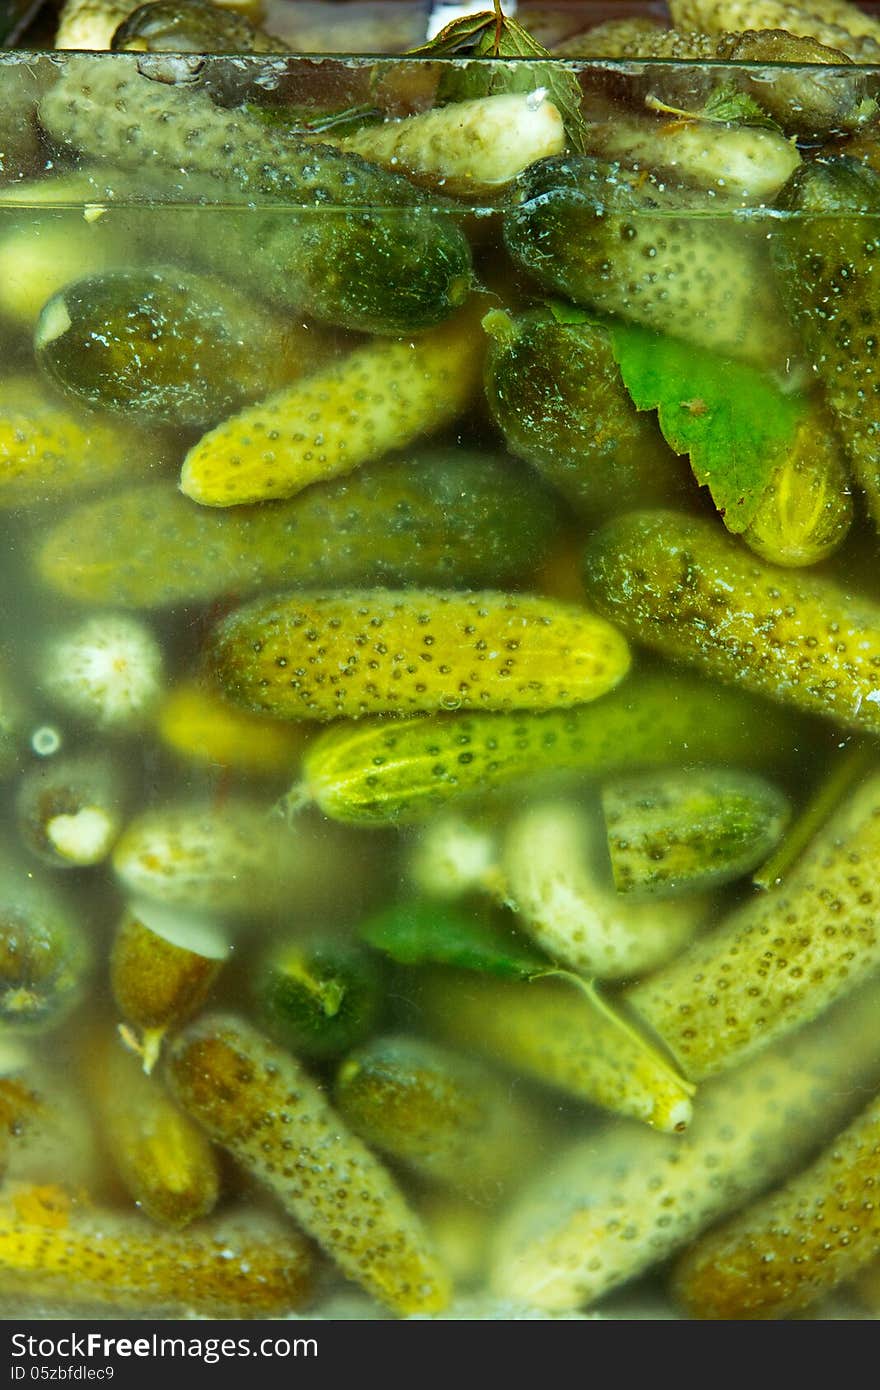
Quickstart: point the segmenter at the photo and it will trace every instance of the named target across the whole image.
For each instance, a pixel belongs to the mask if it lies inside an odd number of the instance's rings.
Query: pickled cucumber
[[[629,1009],[661,1038],[687,1075],[695,1081],[734,1066],[772,1041],[809,1021],[876,970],[880,959],[880,926],[876,914],[880,837],[880,777],[875,772],[842,806],[819,833],[780,887],[746,901],[710,933],[652,976],[632,986],[625,995]]]
[[[721,218],[687,216],[676,194],[638,172],[585,156],[567,156],[539,161],[517,180],[515,205],[504,220],[504,240],[516,264],[542,288],[604,313],[610,313],[757,366],[782,370],[794,355],[792,334],[786,326],[765,261],[766,247],[746,229]]]
[[[0,861],[0,1021],[5,1032],[41,1032],[58,1026],[78,1001],[85,985],[92,956],[79,918],[66,902],[27,872],[8,860]]]
[[[362,1042],[376,1026],[383,1011],[382,974],[376,957],[356,943],[312,936],[304,940],[290,939],[273,944],[258,965],[253,988],[259,1012],[267,1030],[294,1054],[319,1058],[337,1055]]]
[[[537,1154],[536,1114],[512,1093],[506,1080],[466,1056],[412,1035],[380,1036],[345,1057],[336,1074],[334,1096],[341,1115],[364,1140],[428,1179],[459,1189],[476,1202],[499,1200],[528,1169]]]
[[[41,689],[49,699],[80,723],[108,733],[129,733],[145,726],[163,693],[163,652],[152,630],[139,620],[128,615],[109,612],[98,614],[57,632],[45,641],[38,665]]]
[[[193,679],[181,684],[169,693],[158,713],[158,731],[161,741],[188,762],[226,769],[254,777],[284,777],[295,764],[307,739],[309,727],[254,714],[232,705],[214,688]]]
[[[203,1005],[231,948],[222,930],[203,918],[172,909],[164,909],[144,899],[126,910],[113,939],[109,961],[112,995],[124,1019],[124,1036],[141,1058],[144,1072],[152,1072],[168,1029],[184,1022]]]
[[[735,684],[820,716],[846,728],[870,732],[880,730],[880,605],[851,595],[831,580],[775,568],[744,552],[716,523],[668,512],[634,512],[607,524],[588,545],[585,560],[585,580],[595,606],[633,638],[675,660],[696,666],[722,682]]]
[[[809,162],[792,177],[777,199],[777,208],[790,215],[774,226],[771,241],[773,263],[785,303],[800,334],[814,371],[821,381],[873,520],[880,526],[880,420],[876,407],[880,394],[880,381],[876,361],[876,333],[880,318],[880,270],[877,265],[872,226],[880,210],[880,174],[844,158]]]
[[[810,38],[839,49],[860,61],[873,62],[880,56],[880,21],[847,0],[670,0],[670,12],[674,25],[714,33],[722,31],[783,29],[795,35]]]
[[[597,698],[618,683],[629,669],[629,648],[610,625],[579,608],[530,595],[483,592],[360,590],[333,594],[303,592],[252,602],[225,619],[213,632],[205,655],[210,668],[229,697],[249,708],[294,718],[323,720],[391,711],[454,709],[530,709],[565,708]]]
[[[222,242],[205,239],[198,223],[202,254],[221,271],[246,257],[243,271],[258,283],[263,296],[344,327],[397,335],[427,328],[447,318],[466,298],[472,285],[469,245],[453,216],[436,211],[413,185],[350,154],[285,138],[243,111],[216,106],[198,86],[151,81],[143,64],[122,55],[112,61],[74,57],[39,106],[40,120],[49,137],[62,147],[127,168],[167,174],[168,183],[202,175],[213,181],[215,199],[268,205],[255,238],[248,219],[238,227],[245,240],[236,247],[236,230],[229,224]],[[270,204],[287,205],[273,218]]]
[[[124,777],[112,761],[94,752],[40,762],[29,770],[19,784],[15,805],[17,823],[22,840],[29,851],[55,868],[84,868],[101,863],[110,853],[122,827],[127,797]]]
[[[800,1033],[699,1089],[692,1127],[682,1136],[660,1136],[620,1122],[599,1133],[589,1131],[562,1149],[548,1170],[526,1186],[497,1230],[492,1251],[492,1285],[498,1296],[531,1301],[548,1310],[580,1307],[662,1261],[704,1229],[799,1166],[861,1103],[862,1088],[873,1089],[880,1078],[880,993],[873,983]]]
[[[203,1315],[207,1317],[282,1316],[306,1303],[313,1292],[313,1256],[311,1246],[297,1230],[272,1218],[232,1210],[190,1232],[171,1232],[142,1217],[80,1201],[66,1188],[18,1184],[5,1190],[0,1201],[0,1289],[20,1300],[59,1301],[64,1305],[133,1310],[137,1314]]]
[[[805,1308],[868,1264],[880,1246],[880,1216],[873,1194],[880,1176],[880,1100],[874,1099],[804,1172],[758,1203],[742,1211],[694,1245],[676,1267],[673,1280],[675,1294],[690,1316],[715,1319],[780,1318]]]
[[[539,159],[560,153],[565,148],[565,131],[562,116],[544,88],[538,87],[532,93],[495,95],[456,102],[397,121],[387,122],[328,142],[383,166],[406,174],[413,181],[461,197],[478,198],[497,194],[529,165]]]
[[[420,1015],[428,1020],[434,1033],[454,1046],[489,1057],[517,1075],[524,1074],[564,1094],[638,1120],[665,1133],[684,1131],[692,1118],[694,1088],[647,1037],[630,1026],[591,985],[580,987],[571,980],[537,979],[525,983],[445,970],[423,980],[418,996]]]
[[[564,316],[540,308],[515,317],[497,308],[486,315],[482,324],[491,339],[484,372],[488,404],[510,450],[534,465],[577,511],[589,519],[646,499],[667,503],[684,492],[688,474],[665,444],[652,417],[637,411],[621,379],[607,328],[598,323],[564,321]]]
[[[510,459],[463,449],[429,450],[360,470],[336,481],[311,487],[290,501],[245,508],[207,509],[184,499],[171,484],[145,485],[82,505],[43,535],[36,564],[50,589],[81,601],[150,608],[211,599],[222,593],[245,594],[264,587],[393,583],[482,587],[520,578],[538,563],[558,530],[558,514],[549,492]]]
[[[112,34],[109,45],[112,51],[159,51],[209,53],[268,53],[285,51],[287,47],[283,40],[265,33],[241,13],[228,6],[221,7],[203,0],[154,0],[129,11]]]
[[[115,271],[71,283],[47,300],[35,327],[34,348],[38,365],[65,393],[89,408],[106,410],[140,423],[204,427],[317,367],[328,352],[327,340],[317,331],[257,307],[219,282],[179,270]]]
[[[268,499],[290,497],[316,481],[326,481],[377,460],[456,420],[476,393],[484,352],[476,316],[483,296],[449,322],[414,340],[372,341],[338,363],[274,394],[220,424],[189,450],[183,464],[180,484],[182,492],[203,505],[224,507]]]
[[[162,467],[165,451],[162,441],[74,412],[45,391],[34,378],[10,376],[0,386],[0,510],[54,503],[76,493],[88,493],[102,485],[142,476]]]
[[[123,1185],[137,1206],[162,1226],[180,1229],[214,1210],[220,1191],[219,1164],[210,1143],[198,1127],[169,1098],[158,1080],[144,1074],[137,1058],[125,1048],[113,1030],[101,1029],[87,1042],[85,1070],[90,1098],[95,1107],[102,1137]]]
[[[343,1272],[399,1313],[438,1312],[449,1300],[448,1280],[431,1253],[425,1233],[386,1169],[342,1123],[318,1086],[292,1057],[238,1018],[207,1015],[188,1027],[171,1044],[166,1071],[173,1095],[213,1139],[231,1151],[338,1263]]]
[[[523,714],[452,715],[341,725],[321,733],[309,746],[303,760],[303,783],[292,791],[292,801],[313,800],[326,816],[352,824],[381,826],[426,820],[441,806],[458,797],[479,794],[539,777],[597,777],[616,771],[661,765],[679,758],[725,760],[752,765],[779,757],[793,736],[773,710],[737,692],[721,692],[680,674],[644,674],[597,702],[569,711]]]
[[[711,767],[644,774],[606,783],[601,792],[612,872],[617,892],[627,894],[673,894],[730,881],[748,873],[772,853],[790,819],[790,805],[783,792],[764,779],[733,769]]]
[[[810,402],[795,427],[793,437],[760,497],[752,519],[741,537],[755,553],[771,563],[788,567],[801,567],[817,563],[835,552],[847,537],[853,517],[852,488],[839,437],[823,405]]]
[[[637,903],[622,897],[607,873],[601,825],[594,808],[563,800],[540,801],[513,818],[505,833],[501,857],[502,882],[499,896],[517,915],[517,923],[554,959],[589,978],[608,979],[632,978],[656,968],[677,954],[709,918],[709,905],[703,896],[687,897],[673,904]]]

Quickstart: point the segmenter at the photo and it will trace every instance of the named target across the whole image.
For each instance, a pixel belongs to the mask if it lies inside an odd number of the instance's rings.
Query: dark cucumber
[[[39,107],[43,130],[58,147],[163,178],[169,195],[206,175],[210,188],[208,201],[260,206],[249,215],[225,218],[222,237],[206,236],[203,222],[190,222],[196,255],[219,270],[246,276],[263,296],[340,326],[397,335],[427,328],[445,319],[467,298],[472,284],[469,246],[454,214],[440,214],[409,181],[373,166],[356,155],[283,137],[245,111],[218,107],[198,85],[173,85],[147,77],[134,60],[120,54],[117,59],[74,58]]]

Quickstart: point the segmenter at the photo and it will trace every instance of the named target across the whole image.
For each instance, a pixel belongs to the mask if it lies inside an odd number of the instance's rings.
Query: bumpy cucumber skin
[[[750,900],[710,934],[650,978],[633,986],[625,995],[630,1008],[663,1040],[691,1080],[698,1080],[734,1066],[766,1044],[816,1017],[823,1009],[854,988],[880,964],[880,920],[876,907],[880,882],[880,778],[874,774],[827,824],[778,890]]]
[[[880,1099],[875,1099],[832,1143],[810,1167],[768,1197],[733,1217],[690,1249],[675,1270],[673,1284],[676,1297],[691,1317],[729,1320],[784,1317],[805,1308],[870,1263],[880,1244],[880,1214],[875,1193],[880,1174]]]
[[[397,1035],[377,1037],[345,1058],[336,1074],[334,1096],[341,1115],[368,1144],[384,1151],[427,1178],[462,1190],[471,1200],[490,1201],[503,1195],[508,1184],[527,1167],[534,1151],[536,1115],[512,1093],[508,1082],[471,1058],[416,1036]]]
[[[290,1225],[233,1211],[190,1232],[172,1232],[136,1215],[82,1201],[62,1188],[19,1184],[5,1188],[0,1203],[0,1290],[16,1297],[65,1306],[78,1299],[94,1312],[94,1305],[176,1316],[281,1317],[306,1303],[313,1291],[313,1257],[311,1245]]]
[[[241,411],[207,433],[186,454],[181,473],[180,490],[202,505],[223,507],[295,495],[309,485],[349,473],[453,422],[464,411],[477,391],[483,359],[483,341],[475,318],[482,299],[452,319],[415,340],[373,340],[333,365]]]
[[[880,23],[848,0],[785,0],[671,0],[670,11],[675,26],[709,32],[783,29],[797,36],[806,36],[838,49],[858,60],[872,62],[880,55]]]
[[[184,1021],[203,1004],[220,970],[222,962],[176,945],[154,932],[140,921],[136,913],[128,910],[114,935],[109,961],[111,986],[115,1003],[126,1020],[137,1027],[147,1030],[161,1030]]]
[[[776,846],[789,820],[790,808],[787,798],[770,782],[739,770],[714,767],[645,774],[605,784],[602,799],[613,878],[619,893],[632,894],[691,892],[700,888],[732,881],[760,864]]]
[[[103,485],[143,475],[162,463],[162,441],[132,433],[120,424],[81,415],[46,391],[39,382],[30,378],[8,377],[0,388],[0,510],[54,503],[74,494],[88,492]]]
[[[874,983],[795,1036],[770,1047],[748,1063],[698,1088],[693,1123],[685,1134],[665,1137],[622,1124],[577,1140],[562,1150],[547,1171],[528,1184],[498,1227],[493,1244],[491,1283],[497,1295],[551,1309],[577,1308],[596,1299],[683,1248],[704,1229],[791,1172],[853,1114],[880,1079],[880,992]]]
[[[485,367],[485,387],[489,407],[511,451],[535,466],[578,512],[589,519],[636,503],[671,503],[685,491],[688,472],[665,444],[652,416],[637,412],[621,380],[607,329],[598,324],[568,324],[559,322],[549,310],[536,309],[513,318],[500,309],[488,314],[483,323],[491,339]]]
[[[207,426],[319,365],[328,350],[323,336],[252,305],[245,296],[231,292],[222,282],[177,270],[117,271],[85,278],[66,286],[46,302],[36,326],[34,341],[38,365],[62,391],[89,408],[106,410],[148,424]]]
[[[775,711],[737,692],[718,690],[691,678],[669,672],[659,675],[641,675],[599,701],[569,711],[523,714],[440,715],[428,718],[343,724],[325,731],[312,741],[304,756],[301,794],[314,800],[327,817],[353,824],[375,826],[424,821],[455,798],[484,794],[522,780],[557,775],[588,777],[688,760],[774,762],[793,737]]]
[[[109,47],[113,51],[159,51],[209,53],[266,53],[286,51],[288,47],[283,40],[267,34],[250,22],[245,16],[200,0],[158,0],[134,8],[113,32]]]
[[[6,1032],[37,1032],[49,1029],[61,1022],[80,997],[91,962],[91,953],[79,919],[72,916],[69,907],[27,873],[0,863],[0,1020]]]
[[[243,220],[232,215],[225,223],[222,244],[200,232],[202,254],[219,268],[246,256],[265,296],[337,325],[379,333],[400,334],[425,329],[445,319],[468,295],[471,283],[470,248],[454,216],[436,211],[408,181],[330,147],[285,140],[247,113],[215,106],[204,91],[142,77],[133,56],[110,58],[75,57],[40,105],[40,120],[49,137],[63,147],[126,167],[166,173],[169,188],[195,174],[212,179],[216,201],[287,205],[275,216],[268,210]]]
[[[774,268],[784,301],[802,339],[813,368],[821,381],[873,519],[880,526],[880,379],[876,346],[880,325],[880,266],[876,228],[880,207],[880,175],[848,159],[807,162],[789,181],[776,200],[779,209],[796,215],[774,224],[770,242]]]
[[[595,606],[632,638],[661,652],[668,657],[696,666],[717,680],[743,687],[855,730],[880,733],[880,605],[850,596],[830,580],[772,567],[748,554],[715,523],[664,511],[630,513],[605,525],[588,544],[585,559],[586,584]]]
[[[346,1274],[399,1313],[437,1312],[449,1302],[448,1280],[431,1252],[426,1234],[383,1164],[346,1128],[328,1103],[322,1088],[310,1078],[295,1059],[238,1018],[207,1014],[179,1034],[170,1046],[166,1072],[173,1096],[201,1125],[278,1198],[304,1229],[323,1245]]]
[[[507,459],[461,450],[434,450],[363,469],[327,484],[315,485],[289,501],[246,508],[209,509],[194,504],[170,484],[145,485],[80,507],[46,534],[36,564],[49,589],[80,601],[138,608],[164,607],[183,601],[207,601],[223,593],[243,595],[268,587],[385,583],[461,587],[503,583],[523,577],[538,564],[558,531],[559,516],[551,494],[528,472]]]
[[[792,354],[792,335],[784,321],[764,259],[765,248],[745,230],[719,219],[673,215],[683,205],[653,183],[641,192],[638,174],[590,157],[566,156],[538,161],[517,180],[514,204],[504,221],[504,241],[516,264],[543,288],[601,312],[613,314],[761,367],[784,369]]]
[[[478,592],[359,590],[333,594],[305,592],[255,601],[229,616],[210,634],[205,661],[228,696],[246,707],[292,718],[324,720],[389,712],[434,711],[440,709],[561,709],[597,698],[623,679],[630,666],[628,646],[611,625],[580,608],[532,595]]]

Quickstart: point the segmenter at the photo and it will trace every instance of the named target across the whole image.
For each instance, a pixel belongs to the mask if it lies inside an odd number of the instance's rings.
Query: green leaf
[[[490,974],[510,979],[527,980],[554,970],[552,962],[520,942],[511,934],[446,908],[423,902],[401,903],[369,919],[360,929],[361,938],[369,945],[384,952],[398,963],[408,965],[443,965]]]
[[[562,60],[556,59],[515,20],[503,15],[499,9],[497,13],[489,11],[455,20],[429,43],[409,52],[411,56],[468,56],[478,59],[508,59],[533,58],[547,61],[501,67],[475,62],[443,73],[437,94],[439,102],[454,102],[503,93],[530,91],[543,86],[562,116],[570,146],[582,152],[586,149],[586,128],[581,108],[582,94],[577,76]]]
[[[636,326],[616,324],[611,327],[612,349],[628,392],[639,410],[658,410],[659,425],[670,447],[677,453],[690,455],[692,469],[700,485],[707,486],[728,530],[738,534],[748,527],[783,452],[789,447],[806,406],[802,398],[785,394],[765,375],[754,368]]]
[[[651,110],[679,117],[682,121],[712,121],[720,123],[759,127],[782,133],[782,128],[751,96],[738,90],[728,83],[716,89],[710,95],[704,106],[691,111],[670,105],[653,96],[647,96],[645,103]]]

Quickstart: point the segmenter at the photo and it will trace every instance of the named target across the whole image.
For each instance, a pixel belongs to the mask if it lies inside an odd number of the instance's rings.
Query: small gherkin
[[[253,215],[240,228],[224,225],[224,238],[205,238],[203,222],[196,233],[201,256],[223,269],[240,260],[263,296],[340,326],[394,335],[425,329],[442,321],[469,296],[472,278],[469,245],[454,216],[438,212],[412,184],[357,157],[325,146],[285,139],[247,111],[217,106],[202,87],[151,80],[148,59],[120,54],[111,61],[85,56],[73,57],[40,104],[39,117],[47,136],[61,148],[141,172],[164,183],[168,193],[189,188],[191,179],[209,186],[208,202],[262,205],[255,228]]]
[[[568,322],[550,310],[537,309],[515,316],[498,308],[487,313],[482,323],[490,341],[484,374],[488,405],[511,451],[534,465],[577,511],[589,519],[627,505],[670,502],[686,490],[688,471],[665,444],[652,416],[637,411],[621,379],[607,328],[597,322]]]
[[[209,599],[228,592],[244,595],[268,587],[369,584],[482,586],[520,579],[537,565],[559,529],[559,515],[552,496],[531,472],[506,457],[463,449],[424,449],[305,490],[292,499],[249,507],[205,508],[182,496],[172,483],[144,484],[80,506],[42,534],[36,563],[43,582],[55,592],[80,601],[129,608],[156,608]]]
[[[725,217],[694,217],[675,191],[667,190],[657,179],[593,157],[569,155],[538,161],[519,178],[504,224],[504,241],[516,264],[542,288],[600,312],[615,315],[761,367],[783,370],[793,354],[793,336],[784,319],[768,269],[764,241]]]
[[[34,345],[38,365],[62,391],[88,408],[108,411],[148,425],[205,426],[319,366],[329,349],[322,333],[256,306],[247,297],[226,287],[223,282],[176,269],[116,270],[70,283],[47,301],[35,326]]]
[[[780,291],[815,372],[823,387],[873,519],[880,526],[880,375],[878,371],[877,342],[880,331],[880,268],[876,227],[880,209],[880,174],[846,157],[808,161],[793,175],[776,200],[779,211],[790,215],[775,222],[770,239],[772,259]]]
[[[608,522],[590,541],[585,556],[585,579],[595,606],[632,638],[676,661],[687,663],[722,682],[736,685],[835,722],[838,726],[869,732],[880,732],[880,604],[853,595],[830,579],[775,567],[744,551],[716,522],[664,511],[637,511]]]
[[[288,46],[282,39],[267,34],[253,23],[245,14],[201,0],[154,0],[131,10],[114,31],[109,46],[112,51],[222,53],[266,53],[286,51]]]
[[[293,718],[325,720],[394,711],[403,713],[444,709],[531,710],[563,708],[593,700],[615,686],[625,676],[630,664],[629,648],[613,627],[581,608],[532,595],[497,592],[394,591],[377,589],[325,593],[304,591],[256,601],[233,613],[212,632],[206,654],[208,666],[228,696],[249,708]]]

